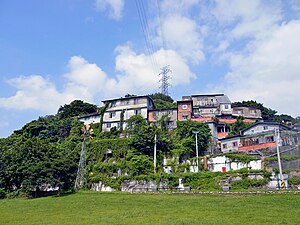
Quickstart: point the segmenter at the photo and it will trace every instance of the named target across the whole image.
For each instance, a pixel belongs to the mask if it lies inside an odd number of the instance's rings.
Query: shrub
[[[288,184],[291,185],[299,185],[300,183],[300,177],[292,177],[288,179]]]
[[[0,188],[0,199],[4,199],[6,196],[6,191],[4,189]]]

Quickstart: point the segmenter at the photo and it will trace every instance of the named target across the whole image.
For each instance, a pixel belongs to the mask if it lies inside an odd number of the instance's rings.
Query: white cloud
[[[202,2],[199,0],[177,0],[175,5],[174,0],[165,0],[163,1],[159,1],[160,3],[159,4],[161,8],[162,13],[167,15],[168,14],[177,14],[184,15],[184,14],[188,16],[191,9],[200,4]]]
[[[240,45],[236,42],[241,40],[245,42],[243,51],[246,52],[252,47],[248,39],[253,40],[263,39],[265,38],[278,28],[279,24],[283,19],[282,10],[282,5],[280,1],[275,1],[271,4],[265,1],[257,0],[248,1],[232,0],[227,1],[217,0],[213,4],[214,6],[210,9],[212,17],[216,20],[215,29],[215,33],[217,33],[216,39],[220,40],[221,44],[226,41],[227,47],[222,49],[225,51],[230,47],[237,48],[235,47]],[[219,45],[216,49],[220,49]]]
[[[174,50],[180,54],[181,56],[194,63],[198,63],[204,59],[204,54],[202,50],[203,48],[202,42],[201,31],[200,27],[196,23],[196,22],[186,17],[179,15],[168,15],[164,20],[162,24],[162,28],[165,40],[166,40],[167,48]]]
[[[277,110],[281,113],[289,113],[295,116],[299,115],[300,109],[299,91],[300,83],[300,78],[299,73],[300,67],[299,63],[300,59],[300,43],[298,39],[300,35],[300,21],[296,20],[282,25],[277,29],[270,33],[269,37],[262,40],[258,40],[252,43],[253,47],[253,51],[248,55],[228,53],[228,59],[230,63],[231,71],[225,77],[225,82],[222,89],[231,96],[235,100],[239,100],[254,99],[264,103],[268,106]]]
[[[76,99],[79,99],[97,104],[104,98],[119,97],[128,93],[137,94],[147,94],[158,91],[159,83],[159,78],[158,73],[154,71],[153,65],[150,60],[156,58],[159,68],[169,63],[172,67],[173,71],[171,84],[174,86],[188,84],[195,76],[190,70],[184,59],[174,51],[170,50],[160,50],[149,56],[135,53],[128,45],[120,46],[116,49],[116,77],[109,77],[100,67],[93,63],[90,63],[82,57],[78,56],[71,57],[67,65],[68,73],[64,74],[65,81],[63,90],[59,91],[54,83],[40,75],[21,76],[12,79],[8,81],[10,85],[16,88],[15,95],[5,98],[0,98],[0,107],[4,108],[22,110],[32,109],[48,113],[55,113],[60,105],[64,105]]]
[[[117,78],[116,82],[114,82],[115,88],[122,91],[127,90],[128,92],[133,91],[138,91],[138,94],[150,92],[154,91],[158,91],[159,82],[159,78],[158,74],[153,67],[151,61],[151,57],[155,60],[160,68],[166,65],[170,65],[172,69],[172,78],[171,82],[173,86],[184,84],[188,84],[195,76],[190,70],[184,59],[178,54],[172,50],[166,50],[168,51],[162,49],[149,56],[142,54],[137,54],[128,46],[121,46],[116,49],[118,54],[116,58],[116,69],[119,74]]]
[[[7,108],[12,108],[20,110],[29,109],[38,109],[42,111],[52,111],[52,107],[58,103],[61,98],[61,96],[57,91],[54,85],[49,81],[39,75],[32,75],[27,77],[22,76],[9,80],[9,84],[17,89],[16,95],[6,98],[0,98],[0,106]]]
[[[115,20],[117,20],[121,19],[122,15],[122,13],[124,6],[124,0],[96,0],[96,9],[102,12],[108,10],[108,13],[109,17]]]

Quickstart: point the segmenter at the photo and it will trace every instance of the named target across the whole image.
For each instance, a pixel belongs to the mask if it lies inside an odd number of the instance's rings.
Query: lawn
[[[36,224],[40,225],[53,224],[71,225],[80,224],[158,224],[270,224],[300,224],[300,195],[292,194],[241,195],[210,195],[188,194],[140,194],[118,193],[79,192],[79,193],[58,197],[49,197],[34,199],[8,199],[0,200],[0,224],[27,225],[32,225]]]

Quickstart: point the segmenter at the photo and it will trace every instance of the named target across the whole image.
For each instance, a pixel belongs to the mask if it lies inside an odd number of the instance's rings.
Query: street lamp
[[[196,140],[196,161],[197,165],[196,163],[197,167],[197,172],[199,172],[199,168],[198,153],[198,147],[197,134],[200,132],[198,131],[191,131],[195,134]]]

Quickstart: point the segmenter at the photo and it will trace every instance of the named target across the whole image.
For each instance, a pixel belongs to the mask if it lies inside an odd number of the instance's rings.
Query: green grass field
[[[243,195],[218,195],[178,194],[141,194],[117,193],[79,192],[79,193],[58,197],[49,197],[34,199],[8,199],[0,200],[0,224],[7,225],[12,224],[29,225],[60,224],[64,225],[73,224],[156,224],[254,224],[258,225],[263,224],[300,224],[300,195],[291,194]]]

